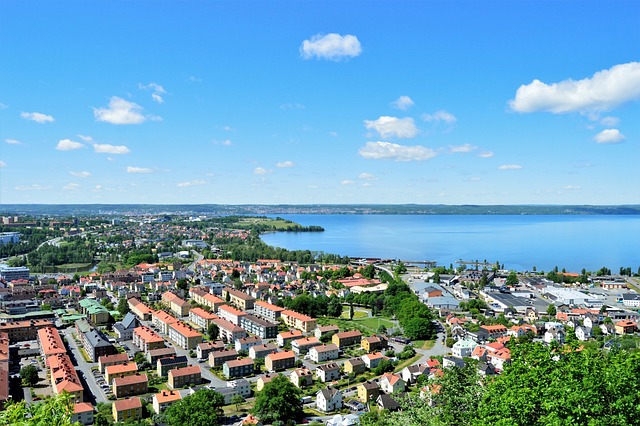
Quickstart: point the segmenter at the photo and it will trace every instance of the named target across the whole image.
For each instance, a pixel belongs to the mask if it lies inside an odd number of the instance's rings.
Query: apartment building
[[[129,376],[116,377],[111,381],[113,394],[117,398],[143,394],[148,392],[148,379],[146,373],[137,373]]]
[[[249,357],[253,359],[264,358],[271,353],[277,352],[277,346],[272,343],[263,344],[254,346],[249,349]]]
[[[340,379],[340,366],[336,363],[329,363],[327,364],[319,365],[316,369],[316,376],[324,383],[335,381]]]
[[[147,361],[152,365],[156,364],[158,359],[175,356],[176,352],[175,348],[171,347],[164,347],[166,348],[155,349],[147,352],[146,357]]]
[[[265,357],[265,368],[269,371],[275,371],[284,370],[289,368],[293,368],[295,364],[295,354],[291,351],[282,351],[284,352],[271,353]]]
[[[281,312],[281,317],[287,326],[297,329],[305,333],[308,333],[314,331],[317,325],[317,320],[306,315],[290,310],[285,310]]]
[[[222,367],[225,362],[237,359],[238,357],[238,352],[234,349],[229,350],[224,350],[212,352],[209,355],[209,365],[213,368],[218,367]]]
[[[207,360],[210,352],[223,350],[225,346],[222,341],[217,341],[213,342],[209,341],[198,344],[196,350],[197,358],[201,360]]]
[[[235,343],[235,347],[236,351],[248,351],[251,347],[262,344],[262,339],[258,337],[250,336],[244,338],[236,340]]]
[[[332,343],[336,344],[340,350],[345,347],[352,346],[356,345],[360,343],[362,337],[362,333],[358,330],[349,331],[341,332],[337,333],[332,336]]]
[[[256,299],[248,294],[230,287],[225,287],[222,291],[222,298],[226,300],[228,299],[231,304],[244,311],[248,310],[253,309]]]
[[[201,371],[200,367],[196,365],[189,366],[175,369],[169,371],[168,376],[168,386],[174,389],[180,388],[184,386],[191,385],[195,385],[200,384],[201,380]]]
[[[281,316],[281,314],[285,309],[269,303],[262,301],[257,300],[254,305],[254,312],[258,315],[270,321],[276,322]]]
[[[186,356],[174,356],[172,357],[161,358],[156,361],[156,366],[157,374],[162,377],[168,376],[168,372],[173,369],[185,367],[188,365],[188,360]]]
[[[303,335],[301,331],[297,330],[291,330],[291,331],[279,333],[277,337],[277,342],[279,347],[283,347],[290,343],[294,340],[301,338]]]
[[[153,395],[153,408],[156,414],[159,414],[167,408],[171,404],[182,399],[181,395],[178,391],[170,390],[163,390],[159,393]]]
[[[194,287],[192,287],[189,291],[191,298],[197,303],[204,306],[208,306],[211,310],[211,311],[216,312],[219,307],[226,304],[225,300],[222,299],[212,294],[208,293],[205,289]]]
[[[293,340],[291,343],[291,347],[294,353],[298,356],[304,355],[308,353],[308,352],[312,347],[322,345],[322,343],[314,336],[309,337],[304,337],[300,339]]]
[[[253,315],[248,314],[240,318],[240,327],[244,329],[248,332],[257,336],[263,339],[268,339],[276,337],[278,332],[278,324],[266,320]]]
[[[316,363],[324,362],[330,360],[334,360],[339,358],[339,351],[338,346],[332,343],[330,344],[325,344],[312,347],[309,351],[309,358]]]
[[[136,362],[132,361],[125,363],[112,365],[105,367],[105,379],[107,383],[111,383],[111,380],[115,377],[126,376],[136,374],[138,371],[138,367]]]
[[[178,319],[168,313],[161,310],[153,311],[151,316],[153,325],[158,328],[159,331],[167,335],[169,331],[169,325],[176,323]]]
[[[237,326],[240,326],[240,318],[244,316],[249,315],[247,313],[228,305],[223,305],[218,308],[217,315],[221,318],[230,322]]]
[[[136,328],[133,332],[133,344],[139,348],[146,353],[151,350],[163,348],[165,346],[165,342],[163,338],[148,327],[143,326]]]
[[[112,413],[115,423],[123,422],[122,423],[129,421],[137,421],[142,419],[142,400],[138,397],[133,397],[128,399],[114,401],[112,405]]]
[[[251,375],[253,374],[254,370],[254,360],[250,358],[242,358],[244,359],[239,359],[228,361],[223,364],[223,374],[229,379]]]
[[[169,337],[175,344],[183,349],[195,349],[199,343],[202,343],[203,339],[203,335],[192,328],[192,327],[182,322],[177,322],[169,326]]]
[[[162,303],[166,306],[173,312],[176,317],[180,318],[188,315],[191,306],[190,303],[181,298],[175,294],[168,291],[162,294]]]
[[[145,304],[136,298],[128,298],[128,304],[130,311],[134,313],[138,318],[139,320],[146,321],[150,320],[153,310]]]
[[[50,320],[41,319],[39,320],[12,321],[0,324],[0,333],[6,333],[11,343],[23,341],[34,340],[37,338],[37,331],[41,328],[53,326],[53,322]]]
[[[49,368],[52,387],[56,395],[66,392],[71,393],[75,402],[83,402],[84,389],[73,365],[68,355],[66,354],[57,354],[47,357],[46,362]]]
[[[201,308],[192,308],[189,313],[189,321],[204,330],[208,329],[209,325],[213,323],[213,320],[218,318],[218,316]]]
[[[242,328],[222,318],[214,319],[213,323],[217,325],[219,330],[219,338],[228,343],[232,343],[236,341],[235,340],[243,338],[247,336],[246,331]]]
[[[129,361],[127,353],[116,353],[118,354],[107,355],[99,357],[98,362],[98,366],[101,373],[104,373],[107,366],[115,365],[119,365],[127,363]]]

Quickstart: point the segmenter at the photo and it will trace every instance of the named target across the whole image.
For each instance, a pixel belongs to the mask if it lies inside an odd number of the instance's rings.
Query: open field
[[[241,218],[236,224],[241,227],[245,226],[248,227],[254,225],[266,225],[274,227],[278,230],[285,230],[289,227],[294,226],[300,226],[293,222],[282,219],[262,218]]]
[[[377,330],[382,324],[387,328],[397,327],[398,325],[387,319],[378,317],[368,317],[370,318],[359,319],[355,319],[356,322],[364,326],[373,330]]]

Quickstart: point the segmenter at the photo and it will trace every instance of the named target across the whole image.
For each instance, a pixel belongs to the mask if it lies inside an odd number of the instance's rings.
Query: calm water
[[[433,260],[442,265],[447,265],[460,259],[503,263],[507,269],[530,270],[535,266],[539,270],[551,270],[555,265],[568,271],[596,270],[605,265],[615,272],[621,267],[631,267],[635,273],[640,265],[640,216],[455,216],[383,215],[286,215],[285,218],[304,225],[321,225],[326,231],[322,233],[275,233],[263,235],[263,240],[268,244],[289,249],[306,249],[356,257],[372,257],[411,260]]]

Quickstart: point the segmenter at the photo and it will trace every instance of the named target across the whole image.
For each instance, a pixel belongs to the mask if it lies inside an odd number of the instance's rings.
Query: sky
[[[0,2],[0,204],[29,203],[57,204],[124,203],[175,204],[640,204],[640,1],[267,1],[5,1]]]

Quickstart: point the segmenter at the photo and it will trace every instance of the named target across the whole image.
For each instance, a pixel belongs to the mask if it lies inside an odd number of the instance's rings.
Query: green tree
[[[556,306],[553,304],[549,304],[546,311],[549,316],[551,317],[555,317],[557,310]]]
[[[337,297],[331,297],[329,303],[327,307],[327,315],[330,316],[335,317],[337,318],[341,316],[342,312],[342,305],[340,301]]]
[[[117,307],[118,312],[123,316],[127,314],[130,310],[127,300],[125,297],[121,297],[119,300]]]
[[[243,403],[245,401],[242,395],[238,394],[236,394],[232,397],[231,402],[231,403],[235,405],[237,412],[239,409],[239,405]]]
[[[0,413],[0,424],[4,425],[21,426],[80,426],[79,422],[71,423],[71,417],[73,413],[73,400],[70,394],[64,392],[54,397],[46,398],[43,402],[27,406],[24,401],[18,402],[9,401]]]
[[[301,391],[286,377],[282,375],[278,375],[271,382],[267,383],[261,391],[257,395],[252,413],[259,418],[265,423],[271,423],[275,421],[297,421],[301,419],[303,414],[303,407],[300,399]]]
[[[219,336],[219,328],[217,324],[213,323],[212,323],[208,326],[207,331],[207,333],[210,340],[217,340]]]
[[[434,327],[430,319],[424,318],[412,318],[405,322],[403,326],[403,330],[405,335],[412,340],[416,340],[429,339],[433,337],[434,331]]]
[[[220,420],[222,416],[222,407],[224,404],[224,397],[219,393],[212,389],[201,389],[190,395],[170,405],[165,412],[165,420],[167,425],[172,426],[196,426],[209,425],[216,426],[220,424]]]
[[[509,286],[517,286],[519,281],[515,271],[511,271],[507,277],[506,281],[506,285]]]
[[[187,279],[183,278],[182,278],[177,281],[177,288],[183,290],[187,290],[189,286]]]
[[[22,383],[27,386],[33,386],[37,384],[39,380],[38,371],[37,367],[33,364],[29,364],[20,370],[20,375],[22,379]]]
[[[349,319],[352,320],[354,316],[354,309],[353,304],[350,304],[349,315]]]

